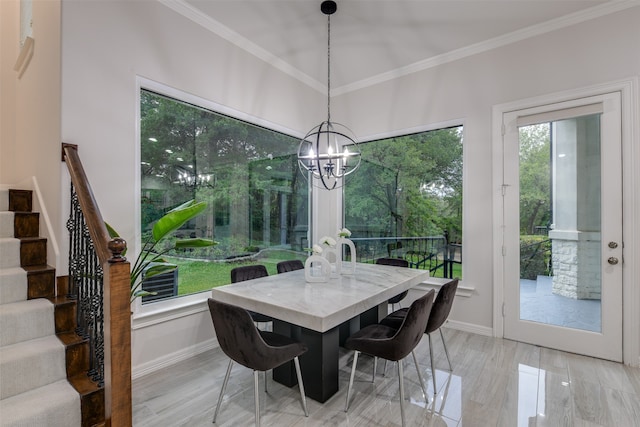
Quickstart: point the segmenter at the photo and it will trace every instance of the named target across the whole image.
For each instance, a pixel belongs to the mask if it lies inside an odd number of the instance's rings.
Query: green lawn
[[[261,264],[265,265],[268,271],[269,275],[277,274],[276,265],[279,261],[291,258],[291,254],[285,254],[275,251],[273,253],[269,253],[269,257],[265,257],[255,261],[234,262],[230,263],[213,262],[209,262],[197,260],[190,260],[183,258],[165,257],[167,261],[175,264],[179,266],[178,275],[178,295],[185,295],[205,291],[218,286],[225,285],[230,283],[230,273],[233,268],[240,266],[256,264]],[[462,269],[460,264],[454,264],[453,276],[462,278]],[[435,277],[442,277],[443,271],[440,269],[431,274]]]
[[[266,266],[269,275],[277,274],[276,265],[278,262],[286,259],[291,259],[291,255],[285,257],[280,253],[274,252],[267,258],[261,258],[256,261],[230,262],[210,262],[198,260],[191,260],[183,258],[165,257],[166,261],[178,265],[178,295],[184,295],[204,291],[218,286],[225,285],[230,283],[230,273],[233,268],[246,265],[258,264],[262,264]]]

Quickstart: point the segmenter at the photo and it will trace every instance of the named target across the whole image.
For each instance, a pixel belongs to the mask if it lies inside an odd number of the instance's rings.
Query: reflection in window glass
[[[230,282],[230,270],[239,265],[258,263],[266,265],[271,275],[276,273],[275,265],[279,260],[296,258],[303,259],[307,255],[301,250],[306,246],[308,229],[308,184],[298,170],[296,153],[299,139],[145,90],[141,90],[141,228],[143,242],[155,222],[169,210],[188,200],[206,201],[208,205],[205,212],[175,232],[174,238],[199,237],[212,239],[219,243],[214,247],[167,252],[167,261],[179,265],[176,288],[174,273],[155,279],[157,295],[144,297],[143,302],[202,291]],[[165,248],[173,247],[169,240]]]
[[[438,277],[462,277],[462,162],[463,158],[462,127],[429,131],[359,144],[362,155],[362,161],[358,172],[352,175],[344,186],[344,224],[352,233],[351,239],[356,243],[358,261],[369,262],[381,257],[397,257],[407,259],[411,267],[429,269],[432,275]]]

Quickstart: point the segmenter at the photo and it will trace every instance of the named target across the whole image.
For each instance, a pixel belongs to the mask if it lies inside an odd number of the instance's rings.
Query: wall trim
[[[453,320],[447,320],[444,327],[448,328],[461,331],[475,334],[490,337],[494,336],[494,332],[492,328]]]
[[[137,366],[132,367],[132,379],[134,380],[172,365],[179,363],[196,356],[206,351],[219,347],[217,340],[215,338],[204,341],[169,354],[164,355],[148,362],[143,363]]]

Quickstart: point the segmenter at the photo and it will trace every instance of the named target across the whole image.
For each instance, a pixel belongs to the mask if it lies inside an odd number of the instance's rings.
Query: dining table
[[[339,347],[349,335],[367,325],[376,323],[388,313],[388,299],[421,283],[429,277],[429,270],[424,270],[356,262],[355,269],[348,274],[333,274],[326,282],[306,282],[304,270],[298,270],[216,287],[211,290],[211,298],[269,316],[273,319],[273,331],[293,338],[306,344],[308,351],[299,358],[306,395],[310,398],[323,403],[339,390]],[[297,378],[292,363],[288,363],[273,370],[274,380],[290,387],[297,384]]]

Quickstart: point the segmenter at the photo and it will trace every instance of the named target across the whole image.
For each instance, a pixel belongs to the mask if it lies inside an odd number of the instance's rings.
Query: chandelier
[[[327,17],[328,46],[327,51],[327,120],[310,130],[300,143],[298,150],[298,163],[301,171],[305,177],[310,175],[314,185],[323,187],[330,190],[340,187],[344,182],[343,178],[355,171],[360,163],[361,157],[355,137],[352,131],[345,126],[331,121],[330,98],[331,83],[330,74],[330,17],[337,9],[336,2],[327,0],[321,4],[321,10]]]
[[[216,181],[216,176],[212,173],[193,173],[185,168],[177,165],[177,183],[182,186],[186,188],[192,189],[205,188],[211,188],[215,187]]]

